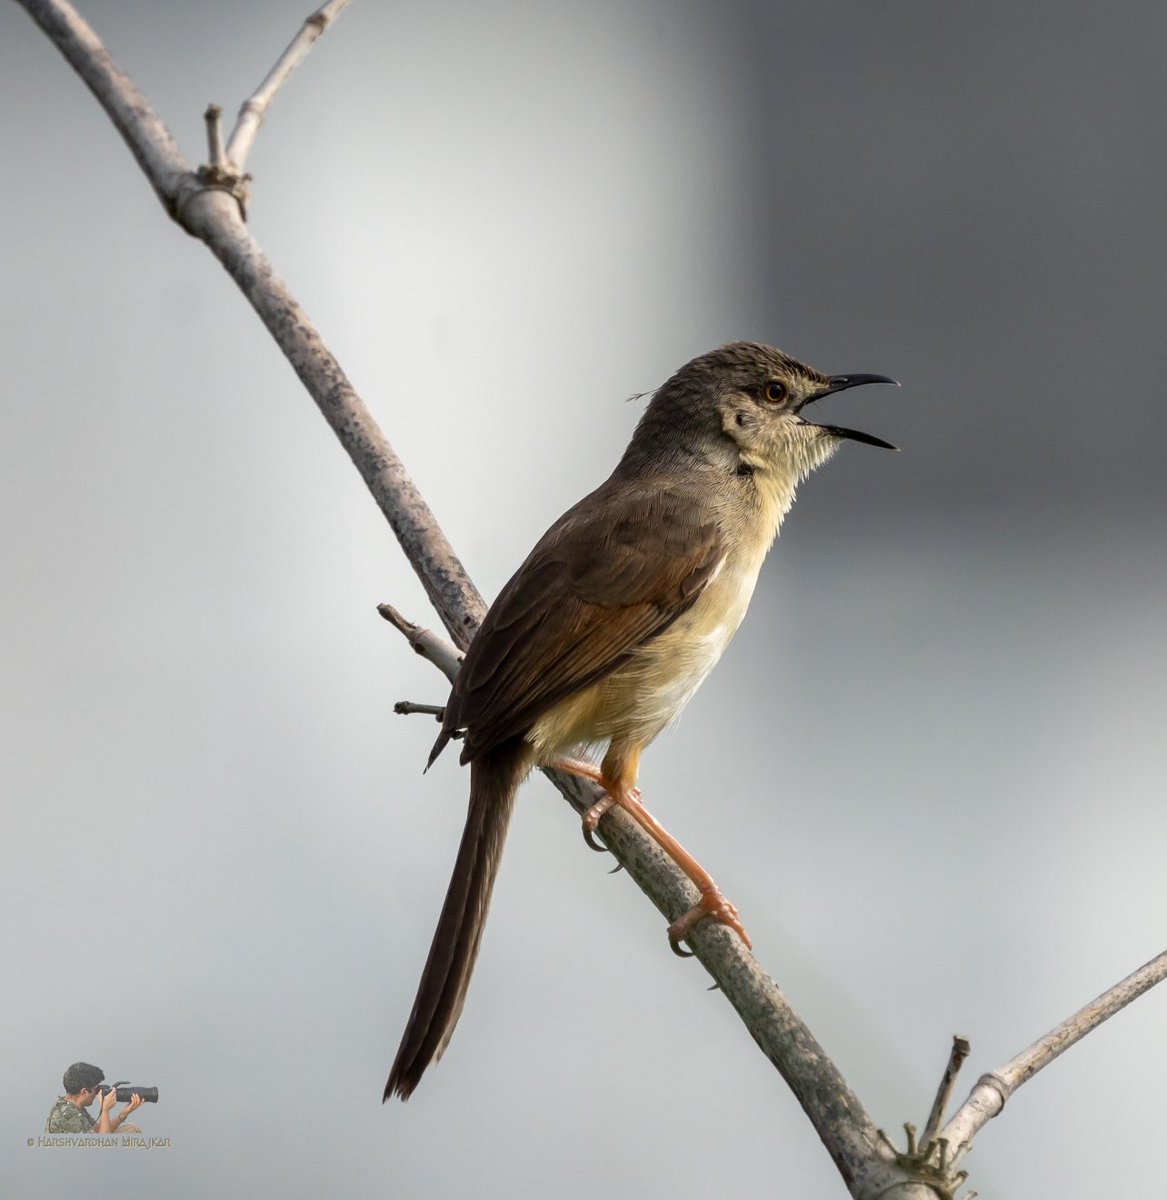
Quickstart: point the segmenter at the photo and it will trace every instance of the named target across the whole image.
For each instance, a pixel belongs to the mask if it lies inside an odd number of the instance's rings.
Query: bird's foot
[[[594,835],[601,819],[618,801],[610,794],[605,794],[602,798],[585,811],[582,818],[583,838],[590,848],[599,852],[607,852],[607,847],[596,841]],[[641,794],[639,788],[631,788],[625,794],[628,800],[637,804],[641,804]]]
[[[600,820],[615,804],[614,797],[606,795],[584,812],[582,819],[582,829],[584,840],[591,849],[600,852],[607,852],[607,847],[596,841],[594,836]]]
[[[669,926],[667,932],[671,948],[679,957],[692,957],[692,952],[681,948],[680,942],[686,938],[693,927],[706,916],[710,916],[734,930],[748,948],[752,948],[752,943],[741,922],[736,908],[725,896],[711,880],[709,885],[701,887],[701,900]]]
[[[582,829],[584,840],[590,848],[598,852],[607,853],[607,848],[595,840],[594,836],[600,819],[616,803],[611,795],[605,794],[600,800],[585,811],[582,818]],[[561,757],[547,764],[548,768],[561,771],[603,786],[600,769],[594,765],[581,759]]]

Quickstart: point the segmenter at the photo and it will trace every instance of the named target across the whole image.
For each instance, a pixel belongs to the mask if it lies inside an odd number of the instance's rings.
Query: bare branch
[[[347,6],[350,0],[330,0],[305,20],[300,30],[254,93],[241,107],[227,145],[226,156],[231,169],[241,175],[252,150],[256,135],[278,90],[304,59],[315,42]]]
[[[1167,950],[1105,992],[999,1068],[982,1076],[964,1103],[942,1132],[951,1144],[966,1154],[975,1136],[986,1123],[1000,1112],[1013,1092],[1045,1066],[1092,1030],[1167,976]]]
[[[69,4],[59,0],[19,0],[93,93],[128,146],[168,212],[174,216],[182,180],[192,172],[168,129],[133,82],[116,65],[92,29]]]
[[[752,1037],[792,1090],[854,1197],[896,1196],[897,1200],[934,1200],[934,1193],[915,1189],[879,1140],[878,1132],[855,1094],[776,984],[736,935],[722,925],[709,920],[695,925],[687,939],[697,957],[742,1019]],[[668,856],[620,808],[612,808],[600,821],[599,830],[605,845],[663,916],[671,922],[690,909],[699,897],[695,887]],[[546,768],[543,772],[580,814],[605,795],[598,785]],[[892,1184],[905,1184],[907,1191],[886,1191]]]
[[[362,476],[397,537],[456,645],[464,649],[485,612],[485,605],[400,459],[305,313],[274,270],[240,218],[236,204],[224,193],[211,190],[192,197],[183,207],[186,227],[205,241],[242,290],[291,363]]]

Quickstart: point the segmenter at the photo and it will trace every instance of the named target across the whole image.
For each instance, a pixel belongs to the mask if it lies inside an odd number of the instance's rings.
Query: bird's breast
[[[693,605],[662,633],[634,651],[629,660],[592,686],[560,702],[540,718],[528,735],[543,758],[551,757],[578,743],[622,742],[644,746],[677,718],[726,649],[742,621],[755,587],[760,562],[738,563],[727,558]]]

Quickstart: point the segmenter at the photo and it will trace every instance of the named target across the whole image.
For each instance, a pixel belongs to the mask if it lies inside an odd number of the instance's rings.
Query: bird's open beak
[[[830,375],[828,386],[807,399],[801,407],[819,400],[828,395],[857,386],[875,383],[884,383],[899,387],[898,381],[886,376],[875,374]],[[853,440],[866,444],[894,450],[899,449],[888,442],[873,435],[847,428],[833,425],[820,425],[819,427],[839,438]]]

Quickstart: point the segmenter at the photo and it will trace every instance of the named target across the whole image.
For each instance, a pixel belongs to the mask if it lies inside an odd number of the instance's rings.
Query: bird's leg
[[[547,769],[558,770],[599,784],[601,780],[600,769],[595,765],[584,760],[566,756],[557,758],[545,764]]]
[[[599,852],[607,852],[605,847],[594,840],[594,835],[600,819],[617,802],[605,787],[606,795],[586,810],[583,816],[583,836],[590,848]],[[546,764],[549,769],[559,770],[591,781],[604,788],[604,782],[601,769],[590,763],[574,758],[563,757]],[[640,799],[640,790],[634,787],[628,793],[633,801],[639,803]]]
[[[570,757],[561,757],[545,764],[548,769],[557,770],[589,780],[602,787],[604,783],[601,768],[593,764],[583,760]],[[628,790],[632,798],[639,802],[641,795],[640,789],[635,786]],[[607,804],[604,811],[612,805]]]
[[[640,747],[618,749],[613,745],[606,756],[599,772],[599,781],[607,796],[584,815],[585,837],[590,824],[593,830],[600,817],[614,804],[624,809],[660,846],[697,887],[701,896],[698,903],[669,926],[667,931],[671,947],[679,956],[688,957],[688,953],[680,949],[680,944],[695,924],[708,915],[731,927],[749,948],[752,944],[735,908],[727,899],[710,875],[652,815],[640,801],[640,792],[634,785],[638,770]]]
[[[748,947],[752,945],[735,908],[727,899],[710,875],[652,815],[642,804],[640,790],[635,786],[641,750],[638,746],[633,750],[611,748],[600,767],[575,758],[560,758],[545,765],[599,784],[606,794],[583,814],[583,836],[590,847],[601,852],[606,848],[595,842],[593,836],[602,817],[616,804],[628,812],[665,851],[698,888],[702,897],[697,904],[669,926],[668,937],[674,952],[682,956],[689,956],[678,947],[694,925],[706,915],[711,915],[736,931]]]

